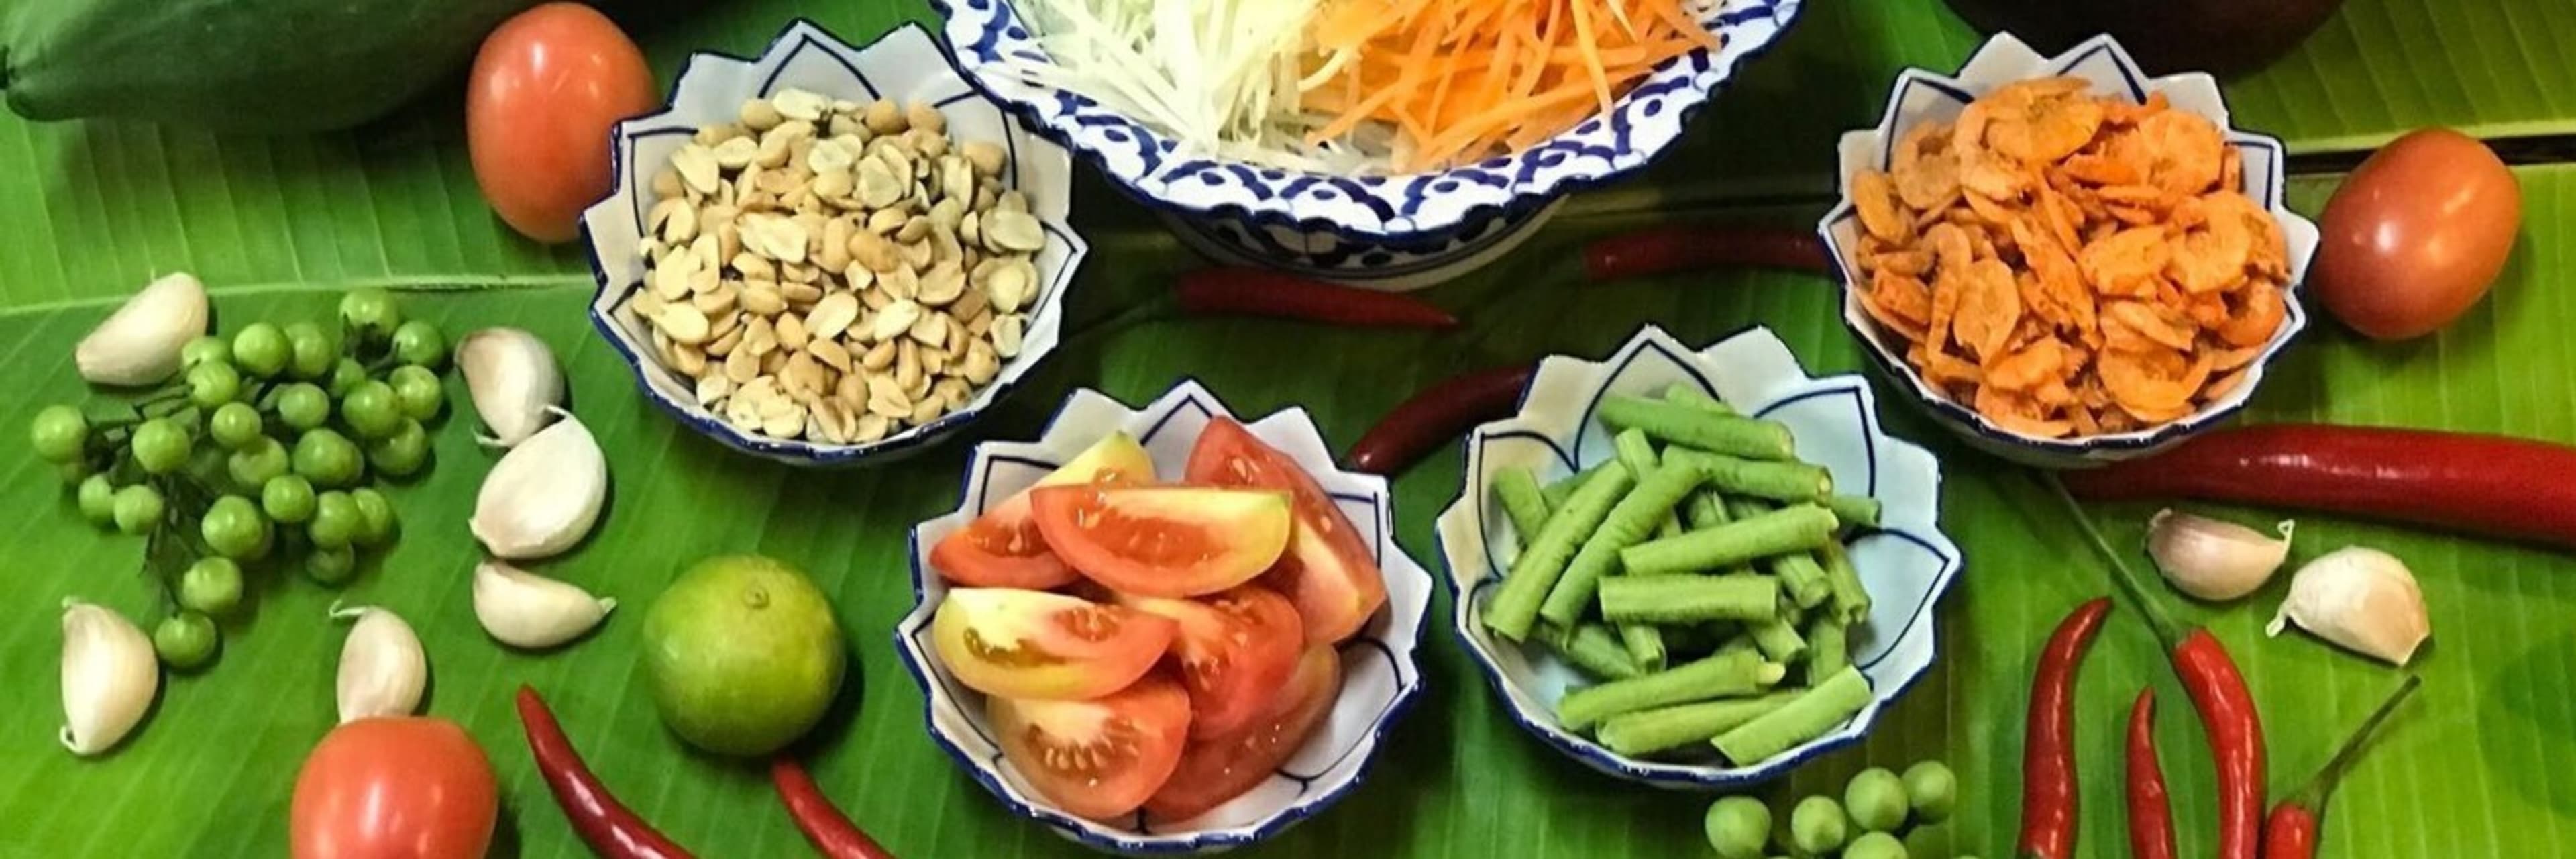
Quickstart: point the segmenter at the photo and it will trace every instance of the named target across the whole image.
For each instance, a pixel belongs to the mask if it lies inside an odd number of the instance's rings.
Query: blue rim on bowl
[[[1728,40],[1716,57],[1699,50],[1668,61],[1614,104],[1613,110],[1523,151],[1446,171],[1396,176],[1342,177],[1283,170],[1181,154],[1172,140],[1077,93],[1024,83],[995,68],[1006,56],[1044,62],[1047,58],[1006,0],[931,0],[944,19],[948,45],[972,85],[1026,119],[1035,131],[1088,156],[1117,187],[1152,206],[1191,217],[1239,219],[1253,226],[1359,235],[1378,240],[1435,241],[1466,225],[1529,216],[1563,194],[1600,185],[1642,168],[1672,142],[1715,92],[1745,63],[1766,53],[1798,18],[1805,0],[1722,0],[1708,5],[1700,20]],[[1471,194],[1478,198],[1419,212],[1439,198]]]
[[[2051,468],[2086,467],[2155,453],[2239,414],[2273,362],[2306,326],[2309,317],[2300,300],[2302,282],[2318,240],[2315,225],[2286,207],[2285,150],[2277,137],[2233,127],[2214,78],[2200,72],[2150,78],[2109,35],[2094,37],[2055,57],[2041,57],[2009,33],[1998,33],[1952,75],[1912,67],[1899,74],[1877,126],[1843,135],[1837,179],[1840,201],[1817,223],[1817,234],[1829,245],[1834,277],[1844,286],[1843,323],[1878,370],[1900,383],[1946,427],[1980,449],[2025,464]],[[2225,131],[2224,142],[2243,158],[2243,191],[2279,221],[2290,253],[2290,272],[2285,284],[2285,321],[2246,368],[2243,382],[2199,411],[2175,421],[2129,432],[2067,438],[2042,438],[2002,428],[1931,386],[1902,356],[1859,301],[1861,285],[1852,275],[1857,269],[1857,213],[1849,195],[1850,176],[1859,169],[1887,170],[1903,132],[1921,122],[1951,120],[1983,91],[2016,80],[2062,75],[2091,79],[2096,88],[2142,103],[2155,92],[2165,94],[2177,108],[2204,115]]]
[[[1708,348],[1694,351],[1650,325],[1611,356],[1597,362],[1554,355],[1544,362],[1511,419],[1478,426],[1463,445],[1465,483],[1458,499],[1441,514],[1435,531],[1453,600],[1452,631],[1520,728],[1591,769],[1616,777],[1670,788],[1734,788],[1774,779],[1820,755],[1856,742],[1870,730],[1880,713],[1924,675],[1938,655],[1936,606],[1963,568],[1963,556],[1938,526],[1940,472],[1930,451],[1886,433],[1879,423],[1875,395],[1865,378],[1852,374],[1810,378],[1776,336],[1758,326],[1723,338]],[[1551,698],[1575,676],[1541,649],[1495,639],[1480,623],[1486,592],[1510,565],[1499,543],[1507,528],[1490,499],[1486,479],[1502,467],[1531,467],[1562,475],[1610,457],[1609,433],[1591,419],[1593,409],[1608,393],[1650,393],[1670,383],[1688,383],[1746,410],[1796,427],[1800,455],[1830,469],[1839,489],[1878,498],[1886,507],[1881,528],[1853,540],[1855,560],[1876,598],[1871,617],[1853,641],[1852,660],[1870,680],[1874,703],[1841,728],[1751,767],[1648,760],[1621,755],[1557,725]]]
[[[1068,222],[1071,189],[1069,152],[1036,134],[1026,122],[975,90],[938,41],[918,23],[897,27],[859,48],[850,46],[808,19],[797,18],[785,25],[756,58],[705,51],[691,53],[659,110],[619,122],[609,140],[614,180],[610,193],[584,210],[579,233],[596,289],[587,310],[593,329],[619,353],[650,402],[677,421],[736,450],[790,465],[843,465],[888,461],[938,442],[1015,389],[1055,347],[1062,322],[1062,301],[1089,248]],[[979,120],[958,113],[978,104],[988,110],[1010,157],[1009,187],[1034,190],[1030,202],[1051,242],[1038,259],[1042,287],[1027,311],[1029,323],[1021,355],[1004,362],[994,379],[961,408],[875,442],[846,445],[778,438],[739,430],[699,404],[683,383],[650,354],[645,334],[627,328],[616,317],[624,297],[637,286],[637,277],[619,275],[632,267],[649,197],[649,173],[639,169],[638,141],[687,136],[708,116],[730,117],[746,97],[769,94],[811,68],[853,83],[872,98],[938,84],[928,97],[958,125]]]
[[[1416,663],[1420,629],[1429,619],[1430,576],[1394,542],[1391,491],[1383,478],[1333,470],[1330,451],[1304,409],[1291,407],[1245,425],[1307,466],[1350,514],[1353,505],[1365,505],[1365,521],[1387,579],[1389,602],[1360,635],[1342,642],[1344,695],[1310,744],[1334,739],[1346,744],[1329,752],[1330,764],[1300,773],[1283,766],[1267,784],[1290,783],[1296,790],[1280,807],[1202,831],[1159,834],[1141,811],[1121,827],[1069,815],[1009,782],[996,744],[970,704],[981,697],[959,687],[935,663],[925,639],[944,585],[926,563],[933,531],[953,529],[1075,454],[1112,428],[1126,428],[1156,456],[1158,471],[1177,473],[1198,425],[1232,411],[1194,378],[1186,378],[1152,403],[1133,409],[1089,388],[1071,392],[1034,442],[983,442],[976,446],[963,479],[959,509],[915,526],[906,538],[916,604],[892,633],[897,653],[924,694],[923,716],[935,743],[1011,812],[1095,849],[1128,854],[1194,853],[1230,849],[1267,839],[1329,808],[1366,778],[1385,734],[1418,703],[1426,683]],[[1354,668],[1382,659],[1385,695],[1372,712],[1343,716],[1343,705],[1374,703],[1353,695],[1353,677],[1380,678],[1379,668]],[[1015,475],[996,486],[995,470],[1010,467]]]

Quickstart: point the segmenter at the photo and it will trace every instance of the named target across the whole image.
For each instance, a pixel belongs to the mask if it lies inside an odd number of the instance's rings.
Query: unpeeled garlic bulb
[[[2276,636],[2290,623],[2338,645],[2403,667],[2430,633],[2427,608],[2417,582],[2402,561],[2380,550],[2355,546],[2334,551],[2307,563],[2294,576],[2289,593],[2266,632]]]
[[[615,598],[598,598],[578,586],[520,570],[500,561],[485,561],[476,568],[473,585],[474,609],[479,623],[494,638],[511,646],[530,649],[551,647],[576,638],[599,624],[617,605]]]
[[[159,675],[157,658],[150,639],[130,621],[110,609],[75,600],[66,600],[62,622],[64,641],[61,682],[65,721],[58,740],[75,755],[88,756],[107,751],[127,735],[145,714],[157,690]]]
[[[336,702],[341,724],[369,717],[410,715],[418,706],[427,678],[425,653],[411,626],[389,610],[371,607],[342,609],[335,606],[330,615],[336,619],[356,619],[341,651],[336,684]]]
[[[180,368],[181,351],[188,341],[206,332],[209,312],[204,286],[192,275],[173,272],[147,284],[79,342],[75,350],[75,365],[84,380],[97,384],[135,386],[157,383],[172,377]]]
[[[463,336],[456,348],[455,360],[466,382],[474,409],[491,435],[480,440],[503,448],[514,447],[547,425],[561,405],[565,392],[564,380],[553,353],[543,340],[525,330],[503,327],[478,330]]]
[[[502,458],[487,475],[479,491],[470,530],[492,555],[511,560],[543,558],[558,554],[580,541],[594,524],[606,496],[608,478],[604,456],[590,432],[577,418],[556,408],[561,420],[527,438]]]
[[[2239,524],[2166,510],[2160,511],[2150,520],[2147,549],[2172,586],[2196,598],[2215,601],[2232,600],[2246,595],[2261,587],[2285,561],[2294,524],[2288,520],[2278,524],[2278,539]]]

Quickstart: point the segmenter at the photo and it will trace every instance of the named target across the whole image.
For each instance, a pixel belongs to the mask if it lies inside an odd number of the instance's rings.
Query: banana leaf
[[[504,650],[475,627],[467,582],[478,553],[464,525],[491,454],[476,447],[457,381],[428,477],[390,490],[404,526],[399,545],[338,592],[289,576],[254,577],[251,617],[225,629],[223,654],[204,672],[173,675],[138,732],[110,755],[82,761],[54,746],[59,600],[77,594],[148,622],[162,610],[140,567],[142,543],[83,525],[59,481],[18,442],[0,443],[0,507],[16,514],[0,576],[0,761],[0,857],[282,855],[297,765],[332,724],[331,679],[343,629],[323,617],[334,600],[392,607],[420,630],[434,674],[426,712],[460,722],[484,745],[503,783],[500,856],[586,857],[533,769],[508,699],[520,683],[543,690],[602,779],[674,838],[708,855],[793,856],[804,850],[758,768],[690,753],[658,723],[637,662],[641,610],[690,559],[750,550],[797,562],[832,596],[856,657],[837,709],[801,748],[826,791],[900,856],[1080,856],[1084,850],[1006,812],[933,746],[922,727],[922,699],[886,639],[910,603],[903,530],[952,506],[965,447],[976,438],[1032,438],[1065,390],[1088,385],[1135,402],[1193,375],[1247,414],[1300,404],[1342,445],[1419,387],[1454,374],[1561,352],[1600,354],[1649,321],[1698,342],[1753,324],[1771,325],[1814,370],[1857,373],[1864,363],[1834,314],[1831,285],[1816,276],[1735,272],[1583,284],[1575,257],[1586,238],[1676,218],[1807,223],[1822,204],[1706,211],[1611,192],[1581,200],[1537,239],[1474,277],[1425,293],[1469,322],[1444,334],[1339,331],[1280,321],[1178,319],[1163,294],[1172,274],[1198,264],[1144,214],[1094,182],[1077,189],[1094,258],[1071,300],[1068,343],[1027,387],[955,442],[890,467],[841,473],[787,470],[731,454],[645,406],[625,369],[580,317],[590,286],[577,257],[519,242],[482,209],[449,112],[428,109],[361,133],[255,142],[119,123],[0,127],[0,353],[22,393],[0,404],[0,427],[22,427],[41,405],[85,396],[68,358],[72,343],[153,271],[193,270],[212,285],[221,322],[324,317],[346,284],[386,284],[451,333],[488,325],[522,325],[554,342],[571,378],[575,406],[606,447],[616,488],[599,533],[545,570],[624,603],[596,634],[555,652]],[[2569,555],[2396,527],[2305,517],[2292,563],[2350,543],[2383,547],[2413,564],[2432,607],[2435,642],[2418,657],[2428,686],[2345,783],[2325,826],[2326,856],[2576,856],[2576,560]],[[1942,611],[1942,657],[1864,745],[1825,757],[1759,794],[1776,802],[1835,791],[1858,769],[1939,757],[1959,769],[1964,797],[1956,819],[1912,834],[1919,855],[2009,855],[2018,813],[2020,730],[2029,672],[2047,627],[2081,600],[2111,591],[2102,565],[2027,472],[1964,450],[1883,386],[1891,431],[1936,446],[1948,464],[1946,523],[1970,564]],[[1698,856],[1705,796],[1647,790],[1595,776],[1512,727],[1454,641],[1434,630],[1422,648],[1430,698],[1401,724],[1368,782],[1335,809],[1242,856]],[[2576,315],[2576,167],[2524,167],[2524,240],[2493,295],[2448,332],[2410,344],[2372,344],[2329,323],[2316,325],[2255,397],[2248,421],[2311,420],[2503,432],[2576,444],[2576,349],[2563,329]],[[2126,607],[2116,612],[2077,684],[2087,856],[2119,850],[2119,719],[2138,688],[2152,684],[2169,703],[2159,728],[2185,855],[2208,855],[2215,825],[2207,749],[2149,632]],[[2395,672],[2303,637],[2262,635],[2285,581],[2241,602],[2184,607],[2237,653],[2265,717],[2276,794],[2292,788],[2395,681]],[[792,13],[861,35],[921,9],[739,1],[638,29],[666,76],[690,46],[749,52]],[[1953,21],[1930,49],[1913,24],[1949,20],[1921,0],[1903,14],[1821,1],[1768,68],[1858,63],[1825,20],[1916,53],[1974,44]],[[1430,560],[1430,518],[1456,495],[1460,463],[1452,446],[1396,480],[1399,542]],[[2471,69],[2490,52],[2443,37],[2440,52],[2344,57],[2331,75],[2493,77],[2543,68]],[[1873,103],[1883,74],[1871,71],[1804,80],[1823,97]],[[2120,546],[2135,547],[2152,504],[2093,507]],[[2334,27],[2425,26],[2362,16],[2400,0],[2354,0]],[[2524,37],[2566,28],[2537,1],[2486,14],[2538,21]],[[2300,181],[2293,198],[2313,214],[2334,178]],[[2194,507],[2258,524],[2280,511]],[[2399,45],[2450,32],[2448,17]]]

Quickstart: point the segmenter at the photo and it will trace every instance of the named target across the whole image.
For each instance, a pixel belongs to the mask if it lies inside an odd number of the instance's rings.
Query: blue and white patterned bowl
[[[1038,135],[970,87],[929,33],[917,24],[897,28],[861,49],[851,47],[808,20],[798,19],[785,28],[755,60],[701,51],[689,57],[663,110],[619,123],[611,134],[614,181],[609,195],[583,212],[582,234],[597,289],[588,311],[594,326],[632,368],[647,399],[680,422],[736,450],[793,466],[832,466],[884,462],[928,446],[975,418],[1013,388],[1055,348],[1060,332],[1064,294],[1088,247],[1069,224],[1072,167],[1065,149]],[[847,445],[777,438],[743,431],[695,400],[693,383],[656,361],[650,327],[622,304],[641,285],[645,263],[637,251],[652,202],[651,178],[700,126],[734,121],[744,101],[792,86],[836,98],[925,100],[939,107],[956,139],[1001,141],[1010,157],[1004,183],[1025,192],[1050,241],[1035,260],[1041,290],[1030,305],[1021,354],[1001,365],[998,375],[965,405],[923,426],[908,429],[872,443]]]
[[[1977,448],[2015,462],[2047,468],[2090,467],[2157,453],[2236,415],[2262,381],[2269,365],[2308,322],[2298,292],[2319,239],[2315,225],[2287,208],[2284,197],[2284,149],[2278,138],[2234,128],[2214,77],[2201,72],[2149,78],[2111,36],[2097,36],[2055,57],[2042,57],[2009,33],[2000,33],[1980,48],[1954,76],[1909,68],[1898,77],[1878,127],[1845,133],[1839,144],[1838,184],[1843,198],[1818,224],[1844,288],[1843,316],[1846,327],[1868,347],[1864,351],[1889,378],[1901,380],[1939,422]],[[1850,177],[1861,170],[1888,170],[1896,143],[1918,123],[1953,121],[1976,97],[2014,81],[2060,75],[2088,79],[2096,92],[2143,102],[2152,93],[2163,93],[2175,108],[2204,116],[2225,131],[2225,140],[2242,158],[2242,191],[2280,221],[2290,258],[2285,321],[2250,365],[2245,379],[2222,397],[2178,421],[2129,432],[2082,437],[2042,438],[2000,427],[1930,384],[1903,358],[1903,339],[1884,331],[1861,303],[1861,286],[1851,274],[1858,270],[1859,226],[1849,194]]]
[[[1218,256],[1312,276],[1392,289],[1424,286],[1499,255],[1525,236],[1564,194],[1613,180],[1648,163],[1682,133],[1689,119],[1745,62],[1765,52],[1796,19],[1805,0],[1702,0],[1698,18],[1725,40],[1723,50],[1694,52],[1667,62],[1615,103],[1612,111],[1521,152],[1446,171],[1401,176],[1345,177],[1265,168],[1183,150],[1176,141],[1076,93],[1026,82],[1003,67],[1007,56],[1044,64],[1048,59],[1008,0],[932,0],[947,20],[944,33],[971,83],[1035,123],[1041,132],[1086,154],[1112,182],[1161,212],[1186,241]]]
[[[1197,381],[1187,380],[1143,408],[1131,408],[1088,388],[1073,392],[1036,442],[985,442],[975,447],[957,511],[919,524],[911,532],[910,557],[918,604],[897,626],[894,645],[926,696],[926,716],[932,737],[963,769],[1014,814],[1043,823],[1060,834],[1099,850],[1132,854],[1213,852],[1264,840],[1332,806],[1364,778],[1383,735],[1420,697],[1424,683],[1414,656],[1433,586],[1430,575],[1394,542],[1390,488],[1382,477],[1340,471],[1313,420],[1300,408],[1285,409],[1246,425],[1255,436],[1283,451],[1316,478],[1372,546],[1384,576],[1389,601],[1356,636],[1341,643],[1342,689],[1327,720],[1273,776],[1249,792],[1190,821],[1149,820],[1141,811],[1131,819],[1098,822],[1071,814],[1050,803],[1016,772],[999,750],[980,695],[959,683],[936,659],[929,626],[948,586],[929,566],[928,552],[943,537],[1077,455],[1112,430],[1124,430],[1144,445],[1162,477],[1179,476],[1201,430],[1214,418],[1233,414]]]
[[[1782,342],[1766,328],[1752,328],[1697,351],[1650,325],[1603,362],[1553,356],[1542,362],[1514,418],[1477,427],[1465,442],[1465,486],[1435,528],[1454,599],[1454,630],[1520,727],[1580,763],[1613,777],[1671,788],[1743,788],[1776,778],[1822,754],[1855,742],[1868,732],[1881,712],[1929,668],[1937,653],[1935,605],[1962,568],[1961,552],[1939,528],[1941,468],[1933,453],[1882,431],[1871,387],[1857,374],[1810,378]],[[1851,557],[1873,600],[1870,617],[1851,631],[1850,657],[1869,682],[1875,700],[1845,725],[1761,763],[1731,767],[1711,757],[1698,761],[1640,759],[1615,753],[1587,736],[1561,728],[1554,706],[1567,690],[1591,681],[1541,645],[1524,646],[1493,634],[1482,622],[1484,607],[1518,553],[1518,543],[1491,492],[1492,478],[1507,468],[1529,468],[1546,483],[1614,457],[1611,433],[1591,417],[1606,395],[1657,395],[1673,384],[1691,384],[1749,414],[1785,423],[1793,430],[1798,457],[1829,469],[1838,492],[1871,496],[1883,503],[1882,526],[1851,541]]]

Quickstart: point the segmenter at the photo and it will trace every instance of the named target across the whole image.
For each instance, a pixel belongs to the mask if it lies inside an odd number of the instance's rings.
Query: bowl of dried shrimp
[[[1898,78],[1879,126],[1845,134],[1839,144],[1841,201],[1818,225],[1844,284],[1844,321],[1880,369],[1904,383],[1949,428],[1983,450],[2032,466],[2081,467],[2152,454],[2235,415],[2261,382],[2268,364],[2307,324],[2298,289],[2317,243],[2316,227],[2284,206],[2283,148],[2276,138],[2233,128],[2214,78],[2196,73],[2151,78],[2109,37],[2094,38],[2054,57],[2041,57],[2010,34],[1998,34],[1952,76],[1912,68]]]
[[[1628,175],[1665,151],[1709,98],[1794,23],[1806,0],[1139,0],[934,0],[955,56],[973,84],[1094,164],[1114,185],[1152,208],[1188,243],[1218,259],[1383,289],[1421,288],[1490,260],[1527,238],[1565,194]]]

